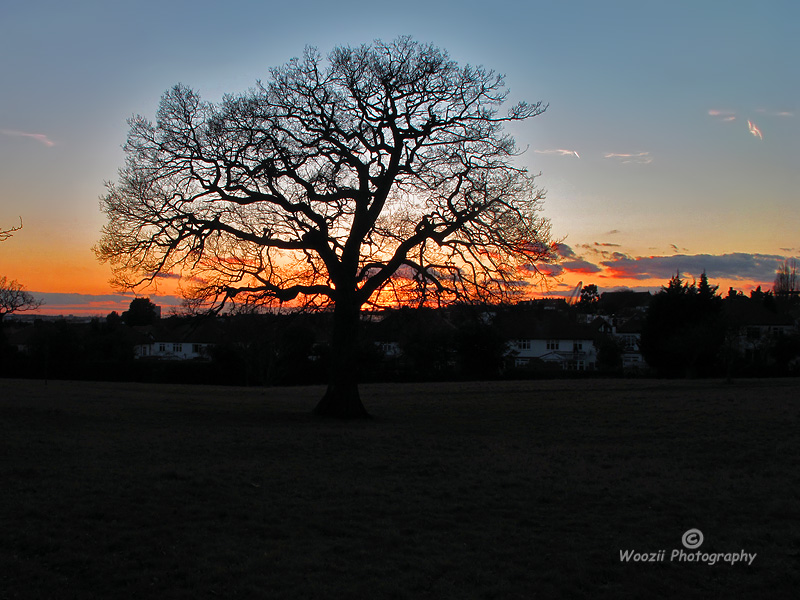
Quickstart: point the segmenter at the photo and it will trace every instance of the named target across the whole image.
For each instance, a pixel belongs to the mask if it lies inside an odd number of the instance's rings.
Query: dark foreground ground
[[[0,598],[255,598],[795,598],[800,560],[800,464],[798,457],[800,380],[748,381],[563,381],[364,386],[361,395],[376,418],[368,422],[326,422],[308,416],[323,391],[319,388],[251,389],[0,380],[0,519]],[[692,527],[704,532],[703,553],[756,553],[752,565],[670,561],[672,551],[682,549],[681,536]],[[660,563],[621,562],[620,551],[665,552]]]

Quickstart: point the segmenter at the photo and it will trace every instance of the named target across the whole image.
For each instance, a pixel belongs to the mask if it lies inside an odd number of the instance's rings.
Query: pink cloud
[[[737,118],[735,112],[728,110],[712,109],[708,111],[709,116],[716,117],[723,121],[733,121]]]
[[[576,150],[562,149],[548,149],[546,150],[534,150],[535,153],[549,155],[569,156],[573,156],[577,158],[581,158]]]
[[[603,158],[610,159],[615,159],[619,161],[623,164],[650,164],[653,160],[649,152],[641,152],[637,153],[606,153]]]
[[[6,129],[0,131],[4,135],[16,137],[25,137],[33,139],[49,147],[57,145],[44,134],[32,133],[10,130],[4,130]]]
[[[749,131],[754,137],[758,137],[759,139],[763,140],[763,135],[760,129],[753,123],[749,120],[747,122]]]

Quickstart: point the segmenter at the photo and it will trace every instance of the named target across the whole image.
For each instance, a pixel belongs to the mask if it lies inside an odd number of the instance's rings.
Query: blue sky
[[[526,152],[519,161],[541,175],[538,183],[548,191],[544,214],[552,220],[554,237],[562,240],[564,260],[554,290],[569,289],[579,279],[608,290],[618,285],[657,288],[677,269],[697,275],[704,269],[725,288],[769,284],[779,260],[800,254],[798,196],[800,177],[800,2],[637,1],[421,2],[187,2],[50,2],[0,3],[0,226],[13,226],[21,215],[25,228],[0,246],[0,272],[57,301],[48,307],[69,306],[65,294],[74,294],[75,306],[96,306],[99,314],[111,308],[108,266],[98,264],[90,250],[104,221],[97,200],[122,163],[127,118],[135,113],[153,116],[162,92],[181,81],[211,100],[246,88],[312,44],[325,53],[338,44],[354,45],[405,34],[444,48],[460,63],[481,64],[505,73],[512,100],[545,101],[548,112],[511,130]]]

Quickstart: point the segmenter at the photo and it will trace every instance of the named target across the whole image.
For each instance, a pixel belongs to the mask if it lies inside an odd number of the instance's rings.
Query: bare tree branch
[[[23,226],[22,218],[20,216],[20,225],[18,226],[3,230],[0,230],[0,242],[5,241],[11,237],[15,232],[20,230]]]

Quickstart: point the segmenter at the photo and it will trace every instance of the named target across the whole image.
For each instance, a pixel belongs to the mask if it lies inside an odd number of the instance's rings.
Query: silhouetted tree
[[[624,344],[618,339],[610,335],[600,335],[596,341],[597,349],[597,367],[599,371],[608,373],[611,372],[622,372],[623,366]]]
[[[594,312],[599,302],[600,298],[597,286],[594,284],[590,284],[583,287],[580,294],[580,299],[578,305],[581,310],[585,312]]]
[[[769,310],[773,312],[777,312],[777,307],[774,295],[771,290],[766,292],[762,291],[760,284],[756,289],[751,291],[750,299],[762,305]]]
[[[0,278],[0,322],[1,324],[6,314],[34,310],[40,307],[43,302],[24,290],[24,287],[15,280],[8,280],[5,275]],[[8,229],[0,230],[0,242],[5,241],[22,228],[22,220],[20,217],[20,225]]]
[[[158,319],[158,313],[156,305],[148,298],[144,297],[139,297],[132,300],[127,311],[122,314],[122,319],[127,326],[140,326],[154,324]]]
[[[781,300],[782,304],[792,303],[796,298],[799,290],[798,285],[797,267],[795,259],[791,259],[786,259],[777,272],[773,286],[773,290],[775,297]]]
[[[0,279],[0,324],[6,315],[12,313],[33,310],[38,308],[42,305],[42,301],[37,299],[31,294],[23,289],[25,288],[15,280],[8,280],[4,275]]]
[[[460,377],[470,379],[490,379],[498,376],[503,365],[507,349],[507,343],[498,329],[490,321],[489,317],[478,307],[463,306],[459,309],[454,317],[456,328],[454,339],[455,351]]]
[[[131,288],[169,272],[192,274],[193,294],[219,306],[230,298],[245,303],[295,303],[310,307],[332,307],[331,370],[327,392],[314,411],[322,415],[365,416],[355,377],[360,307],[501,299],[514,292],[521,278],[538,274],[535,264],[552,257],[547,221],[538,214],[542,195],[525,169],[515,166],[516,145],[503,130],[504,123],[527,120],[545,111],[541,103],[513,105],[505,116],[497,113],[507,96],[503,77],[479,67],[458,66],[443,50],[402,37],[390,43],[335,48],[325,61],[315,49],[270,72],[269,80],[242,94],[226,96],[219,105],[201,101],[197,93],[179,84],[162,97],[155,124],[141,116],[130,120],[126,164],[103,200],[108,222],[96,250],[99,258],[112,264],[118,285]]]
[[[642,331],[641,348],[646,362],[664,375],[708,375],[715,367],[725,336],[725,327],[722,315],[722,300],[716,293],[717,287],[709,285],[706,274],[702,273],[699,285],[685,283],[678,273],[651,301]]]

